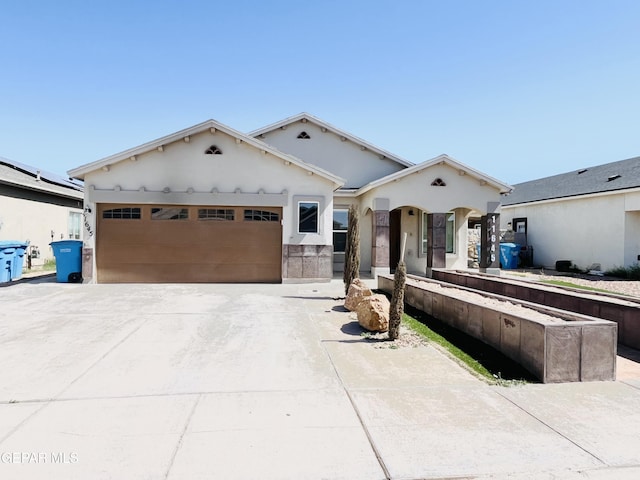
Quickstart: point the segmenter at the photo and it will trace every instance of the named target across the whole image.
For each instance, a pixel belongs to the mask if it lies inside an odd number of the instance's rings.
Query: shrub
[[[398,338],[401,321],[404,311],[404,295],[406,280],[406,268],[405,263],[401,260],[396,269],[394,277],[394,287],[390,303],[389,320],[389,331],[388,335],[390,340],[394,340]]]
[[[605,272],[605,275],[613,277],[622,278],[632,280],[640,280],[640,263],[636,263],[628,267],[615,267]]]
[[[343,279],[345,286],[345,294],[347,294],[349,287],[354,279],[359,278],[360,256],[359,212],[356,205],[351,205],[349,209],[348,226],[345,253],[345,263]]]

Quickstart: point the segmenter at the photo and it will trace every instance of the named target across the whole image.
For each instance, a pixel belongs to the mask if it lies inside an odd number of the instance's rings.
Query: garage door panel
[[[97,280],[102,283],[131,282],[280,282],[282,267],[282,228],[279,221],[243,221],[243,209],[252,207],[235,207],[235,221],[198,221],[197,208],[221,208],[217,207],[190,207],[189,220],[151,220],[150,206],[133,206],[141,209],[140,219],[102,219],[100,214],[97,232],[96,254],[97,264]],[[100,205],[98,211],[110,208],[118,208],[113,205]],[[278,214],[277,218],[281,218],[281,208],[267,209]]]
[[[280,275],[275,275],[271,265],[245,265],[241,266],[229,264],[225,265],[220,264],[214,265],[187,265],[178,263],[156,264],[111,264],[100,271],[100,283],[207,283],[211,282],[242,283],[250,282],[246,278],[252,278],[251,282],[265,282],[276,283],[281,281]]]
[[[226,252],[220,249],[198,250],[196,246],[183,245],[179,247],[167,245],[153,245],[147,246],[123,244],[106,249],[103,253],[109,255],[110,263],[129,264],[146,263],[150,264],[157,263],[218,264],[236,264],[243,263],[274,264],[276,253],[280,259],[281,254],[280,250],[260,248],[260,247],[248,249],[241,251]]]

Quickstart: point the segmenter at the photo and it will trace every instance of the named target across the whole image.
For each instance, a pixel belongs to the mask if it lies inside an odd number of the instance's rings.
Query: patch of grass
[[[55,271],[56,269],[56,263],[55,259],[47,259],[44,264],[42,268],[43,270],[48,271]]]
[[[484,343],[460,331],[441,322],[414,308],[407,306],[403,318],[404,325],[433,344],[480,378],[490,383],[509,386],[533,382],[537,382],[536,378],[521,366],[501,353]]]
[[[583,285],[577,284],[571,282],[558,280],[540,280],[539,284],[540,283],[563,287],[566,287],[591,291],[606,293],[611,293],[615,294],[616,292],[611,291]]]

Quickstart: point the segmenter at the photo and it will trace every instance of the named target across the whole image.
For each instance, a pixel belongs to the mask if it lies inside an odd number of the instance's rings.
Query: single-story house
[[[401,237],[407,233],[406,260],[408,271],[425,275],[431,268],[467,267],[467,220],[472,216],[488,219],[483,223],[486,253],[496,249],[496,236],[492,232],[499,224],[500,197],[512,188],[444,154],[416,165],[304,112],[247,134],[211,120],[69,171],[70,176],[85,181],[85,209],[89,234],[85,235],[83,276],[97,282],[286,282],[327,280],[343,267],[349,205],[356,204],[360,215],[361,247],[361,270],[374,273],[389,272],[399,261]],[[487,253],[484,268],[498,266]]]
[[[525,234],[520,237],[533,247],[533,265],[554,269],[557,261],[569,262],[582,269],[600,269],[604,271],[616,267],[627,267],[640,261],[640,157],[628,159],[517,184],[513,192],[502,199],[502,226],[510,225],[513,231]]]
[[[83,186],[79,183],[0,156],[0,240],[8,240],[29,243],[28,253],[32,258],[32,265],[42,265],[46,260],[55,258],[49,245],[51,241],[65,239],[82,239],[83,227]]]

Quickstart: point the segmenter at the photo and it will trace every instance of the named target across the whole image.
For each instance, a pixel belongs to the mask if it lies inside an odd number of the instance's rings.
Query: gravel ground
[[[592,288],[602,289],[624,295],[636,297],[640,297],[640,281],[633,281],[613,279],[609,277],[605,277],[594,275],[565,275],[557,273],[541,272],[539,273],[514,271],[513,273],[502,270],[502,276],[511,276],[515,279],[520,279],[524,278],[537,281],[552,280],[557,280],[575,284]]]

